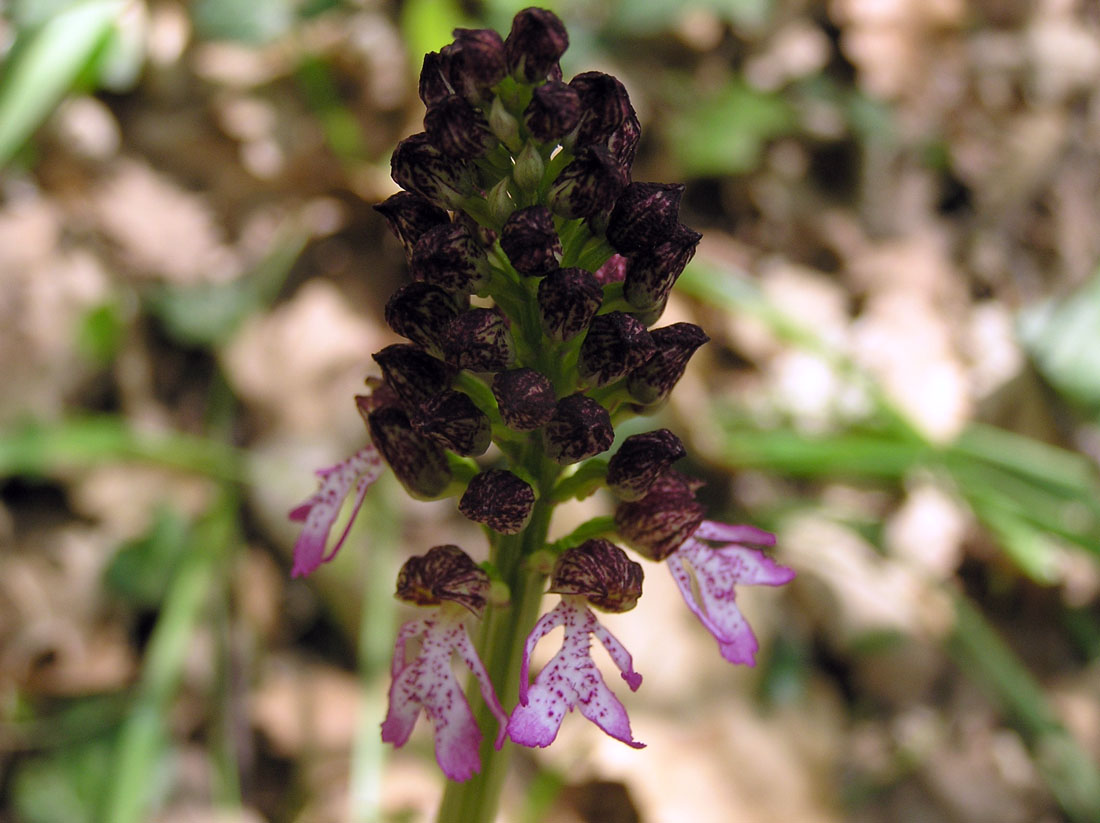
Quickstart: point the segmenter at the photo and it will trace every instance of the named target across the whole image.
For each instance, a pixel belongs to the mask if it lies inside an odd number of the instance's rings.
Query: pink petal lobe
[[[320,487],[316,493],[289,513],[290,520],[305,523],[295,544],[292,577],[308,575],[324,562],[330,561],[342,545],[361,506],[368,488],[380,475],[384,466],[381,457],[372,445],[368,445],[340,463],[317,472],[321,480]],[[330,531],[337,518],[343,502],[354,486],[357,492],[351,516],[339,539],[327,554],[325,550]]]

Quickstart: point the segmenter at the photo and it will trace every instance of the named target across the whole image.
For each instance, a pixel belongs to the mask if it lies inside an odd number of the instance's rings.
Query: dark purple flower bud
[[[473,239],[467,229],[461,225],[448,223],[430,230],[415,245],[410,260],[411,273],[416,280],[422,280],[451,294],[467,295],[483,288],[488,283],[489,269],[484,249]]]
[[[548,275],[539,283],[538,300],[541,323],[544,333],[551,339],[559,342],[571,339],[586,328],[602,304],[603,292],[600,284],[592,273],[584,269],[573,267],[566,267]]]
[[[698,483],[673,470],[668,470],[651,485],[647,494],[641,500],[620,503],[615,512],[615,521],[618,532],[629,546],[651,560],[660,561],[668,557],[699,527],[705,516],[705,507],[695,501],[694,496]]]
[[[365,423],[368,423],[369,414],[374,411],[387,406],[402,406],[402,401],[389,385],[379,378],[371,376],[366,379],[369,393],[365,395],[353,395],[357,410]]]
[[[529,520],[535,501],[535,495],[530,485],[514,474],[505,470],[488,470],[480,473],[471,480],[459,503],[459,511],[469,519],[487,526],[497,532],[504,534],[516,534],[523,530]]]
[[[609,461],[606,481],[609,489],[622,500],[633,501],[642,498],[654,482],[670,468],[673,463],[686,455],[686,450],[679,438],[666,428],[655,431],[634,435],[625,439],[617,452]]]
[[[579,351],[578,370],[581,377],[597,386],[605,385],[627,374],[643,364],[652,356],[656,349],[648,331],[638,320],[626,313],[616,311],[594,317]]]
[[[399,398],[406,408],[414,408],[448,389],[453,377],[453,370],[443,362],[427,353],[417,346],[408,344],[393,344],[374,354],[373,358],[381,369],[385,382]]]
[[[444,342],[445,359],[456,367],[477,372],[497,372],[511,367],[515,359],[514,343],[506,318],[494,309],[476,308],[460,314],[448,325]]]
[[[454,29],[455,42],[448,48],[450,82],[456,92],[471,100],[480,98],[483,92],[501,81],[507,73],[503,40],[496,31],[489,29]]]
[[[553,387],[548,378],[533,369],[521,368],[497,373],[492,382],[492,391],[498,403],[501,418],[508,427],[517,431],[531,431],[547,423],[553,415],[556,405],[556,399]]]
[[[451,472],[444,450],[437,444],[415,431],[407,415],[399,407],[386,406],[368,414],[368,425],[373,443],[393,470],[395,475],[409,493],[419,499],[432,499],[439,496],[447,487],[451,480]]]
[[[669,238],[677,225],[680,202],[685,188],[684,184],[641,183],[632,181],[625,189],[616,202],[609,219],[606,234],[609,243],[622,254],[633,256]]]
[[[404,189],[418,193],[434,203],[447,208],[458,208],[465,197],[475,191],[472,173],[463,163],[445,155],[440,148],[434,145],[426,133],[417,133],[398,143],[391,159],[391,177]]]
[[[665,399],[682,376],[692,354],[710,339],[700,327],[694,324],[683,322],[652,330],[650,336],[656,347],[655,353],[643,364],[630,373],[627,379],[627,388],[631,398],[644,405],[655,404]]]
[[[402,287],[392,295],[385,308],[385,320],[394,331],[435,354],[441,354],[445,331],[450,323],[460,313],[454,298],[441,289],[423,282],[414,282]]]
[[[417,431],[461,456],[478,456],[486,451],[491,441],[491,423],[487,415],[464,393],[452,390],[441,393],[427,400],[412,413],[411,421]]]
[[[641,565],[631,560],[623,550],[608,540],[596,538],[588,540],[579,546],[569,549],[558,560],[553,571],[549,592],[567,595],[583,595],[594,606],[608,612],[625,612],[634,608],[642,592],[643,570]]]
[[[424,119],[425,131],[431,140],[446,156],[460,160],[482,157],[498,142],[490,130],[488,122],[484,115],[464,98],[453,95],[429,106]]]
[[[562,251],[560,239],[555,229],[551,212],[543,205],[534,205],[513,212],[503,226],[500,238],[502,248],[517,271],[525,276],[544,276],[557,269]]]
[[[607,149],[599,146],[592,146],[580,150],[575,157],[562,171],[548,192],[548,202],[555,213],[567,218],[588,218],[611,209],[615,201],[629,181],[628,175]]]
[[[455,214],[454,219],[455,224],[463,226],[474,240],[479,244],[482,249],[487,249],[493,247],[498,237],[497,232],[480,224],[473,218],[464,211],[460,211]]]
[[[636,115],[632,111],[623,121],[618,128],[607,140],[606,144],[608,149],[622,167],[629,170],[633,164],[641,135],[641,125]]]
[[[581,115],[579,95],[572,87],[559,81],[550,81],[534,89],[531,101],[524,112],[524,121],[528,129],[537,140],[544,142],[555,141],[569,133],[577,124]]]
[[[544,79],[556,66],[569,45],[568,34],[560,19],[550,11],[538,8],[528,8],[521,11],[514,17],[511,30],[505,42],[505,51],[508,71],[516,77],[529,83],[535,83]]]
[[[652,248],[631,256],[631,263],[624,284],[624,296],[629,304],[642,310],[665,303],[676,281],[694,255],[697,244],[701,238],[700,234],[678,223],[669,235]]]
[[[606,146],[609,138],[617,132],[625,120],[635,116],[627,91],[616,77],[597,71],[590,71],[576,75],[568,85],[578,93],[580,105],[580,118],[577,126],[576,145],[582,147],[598,144]]]
[[[629,266],[629,259],[618,254],[614,254],[594,273],[597,280],[601,285],[605,285],[615,282],[622,282],[625,278],[627,270]]]
[[[411,254],[412,249],[419,238],[433,228],[451,223],[447,212],[419,195],[403,191],[392,196],[373,208],[383,215],[392,231],[404,247],[407,256]]]
[[[486,598],[490,585],[490,578],[462,549],[454,545],[440,545],[432,548],[424,555],[410,558],[402,567],[397,578],[396,597],[402,601],[421,606],[437,606],[446,601],[456,602],[480,617],[486,604]]]
[[[554,414],[543,430],[544,444],[549,457],[564,466],[607,451],[614,439],[614,433],[609,414],[606,409],[595,400],[580,393],[576,393],[557,402]]]
[[[436,103],[451,95],[453,91],[449,79],[449,55],[436,52],[430,52],[425,54],[419,79],[418,92],[419,96],[426,106]]]

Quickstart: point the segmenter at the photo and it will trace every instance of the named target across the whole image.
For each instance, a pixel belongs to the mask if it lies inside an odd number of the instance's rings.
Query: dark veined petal
[[[537,295],[541,323],[544,333],[552,340],[560,342],[571,339],[588,327],[602,304],[603,291],[598,280],[587,270],[575,267],[567,267],[551,273],[540,281]]]
[[[413,411],[411,421],[417,430],[444,447],[462,456],[479,456],[487,450],[491,441],[491,422],[486,414],[464,393],[452,390],[443,392],[427,400]]]
[[[656,347],[644,325],[628,314],[616,311],[596,316],[591,322],[579,352],[578,371],[581,377],[597,386],[605,385],[627,374],[647,361],[656,352]]]
[[[643,571],[641,565],[631,560],[622,549],[605,539],[589,539],[577,547],[569,549],[560,556],[552,573],[550,593],[582,595],[594,606],[608,612],[625,612],[634,608],[642,592]]]
[[[655,404],[665,399],[683,375],[688,361],[698,348],[710,340],[698,325],[687,323],[677,323],[669,326],[651,330],[649,335],[657,349],[648,360],[629,374],[626,386],[632,398],[642,404]]]
[[[477,308],[461,313],[448,325],[444,341],[444,351],[447,361],[458,368],[479,372],[496,372],[511,367],[515,360],[515,345],[506,319],[497,310]]]
[[[484,610],[490,585],[489,576],[459,546],[450,544],[432,547],[426,554],[409,558],[403,565],[398,575],[395,594],[398,599],[418,606],[436,606],[448,601],[457,603],[480,617]]]
[[[580,393],[562,399],[558,402],[553,416],[543,429],[543,438],[547,456],[563,465],[576,462],[606,451],[613,444],[614,434],[609,413],[596,401]]]
[[[514,211],[508,218],[501,231],[500,242],[502,248],[517,271],[526,276],[545,276],[558,269],[562,248],[550,211],[545,206],[535,205]]]
[[[521,368],[497,373],[493,378],[492,391],[497,401],[502,420],[510,428],[517,431],[531,431],[543,425],[550,420],[556,407],[556,397],[551,383],[545,376],[530,368]]]
[[[529,83],[534,83],[545,79],[557,65],[560,58],[568,48],[569,40],[565,27],[556,15],[546,9],[527,8],[515,15],[510,32],[505,42],[505,51],[508,71],[516,77]]]
[[[407,491],[415,497],[422,499],[432,499],[440,495],[450,483],[452,475],[444,450],[436,443],[415,431],[406,413],[397,407],[387,406],[370,413],[367,420],[372,440]]]
[[[530,518],[535,501],[535,495],[530,485],[510,471],[491,469],[480,473],[471,480],[459,503],[459,511],[469,519],[487,526],[497,532],[504,534],[517,534],[523,530]]]
[[[630,501],[642,498],[654,482],[670,468],[673,463],[686,455],[686,450],[678,437],[666,428],[630,436],[625,439],[619,449],[609,462],[606,480],[609,489],[622,500]]]

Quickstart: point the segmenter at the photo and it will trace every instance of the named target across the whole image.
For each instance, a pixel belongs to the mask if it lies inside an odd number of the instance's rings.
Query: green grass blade
[[[52,111],[106,40],[116,20],[127,4],[122,0],[86,0],[77,3],[57,14],[36,29],[26,34],[23,43],[18,38],[3,73],[3,80],[0,84],[0,168],[6,165],[23,144]]]

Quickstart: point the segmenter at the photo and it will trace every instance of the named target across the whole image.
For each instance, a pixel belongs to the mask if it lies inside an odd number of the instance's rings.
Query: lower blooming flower
[[[758,643],[752,630],[736,605],[736,584],[779,586],[791,581],[795,575],[794,570],[780,565],[762,552],[741,544],[773,546],[776,538],[770,533],[748,525],[733,525],[704,520],[694,532],[666,561],[688,607],[716,638],[722,657],[731,663],[754,665]],[[715,549],[707,545],[704,540],[725,543]]]
[[[410,558],[399,573],[396,597],[419,606],[438,606],[431,616],[403,624],[395,642],[388,712],[381,726],[382,740],[400,747],[406,743],[423,708],[434,728],[436,758],[443,772],[454,781],[465,781],[481,769],[478,747],[483,736],[450,665],[455,653],[477,679],[482,698],[500,724],[495,744],[497,750],[503,745],[508,719],[496,696],[488,674],[464,626],[465,609],[480,617],[485,607],[489,578],[458,546],[448,545],[433,547],[426,555]],[[406,645],[409,640],[419,640],[419,649],[413,660],[407,658]]]
[[[633,739],[626,710],[605,683],[590,655],[590,635],[594,635],[605,647],[632,691],[639,687],[643,678],[633,670],[631,655],[584,604],[582,596],[564,596],[555,608],[540,618],[526,642],[521,673],[519,703],[508,722],[508,735],[515,742],[525,746],[546,747],[554,740],[566,712],[575,708],[609,735],[635,748],[645,746]],[[527,685],[530,656],[537,642],[558,625],[564,626],[565,633],[561,649],[540,673],[532,687]]]
[[[294,547],[292,577],[308,575],[323,563],[332,559],[344,542],[363,502],[367,490],[381,474],[384,466],[381,456],[373,445],[369,444],[342,462],[315,472],[321,479],[320,487],[316,493],[289,513],[290,520],[305,523]],[[354,487],[356,495],[351,515],[343,532],[330,551],[326,552],[328,538],[344,500]]]
[[[456,653],[478,680],[482,697],[501,724],[495,744],[498,749],[502,746],[508,719],[497,700],[487,673],[462,622],[464,616],[458,606],[443,606],[431,617],[405,623],[398,634],[391,671],[392,681],[389,693],[389,710],[382,724],[382,740],[400,747],[406,743],[423,707],[434,729],[436,758],[442,771],[453,780],[464,781],[481,770],[478,749],[482,736],[462,689],[451,670],[451,657]],[[411,661],[406,658],[405,645],[409,639],[419,639],[419,654]]]
[[[643,677],[633,670],[632,657],[622,644],[603,626],[586,604],[585,600],[606,611],[621,612],[633,609],[641,592],[643,574],[640,565],[630,560],[622,550],[607,540],[593,539],[565,552],[556,563],[550,591],[563,594],[559,604],[538,620],[526,641],[520,673],[519,702],[509,721],[508,734],[513,741],[526,746],[546,747],[555,739],[565,714],[575,708],[609,735],[635,748],[645,747],[633,739],[626,710],[607,686],[590,655],[590,636],[595,636],[605,647],[632,691],[640,686]],[[533,686],[528,685],[530,655],[539,640],[560,624],[564,629],[563,646],[538,676]]]

